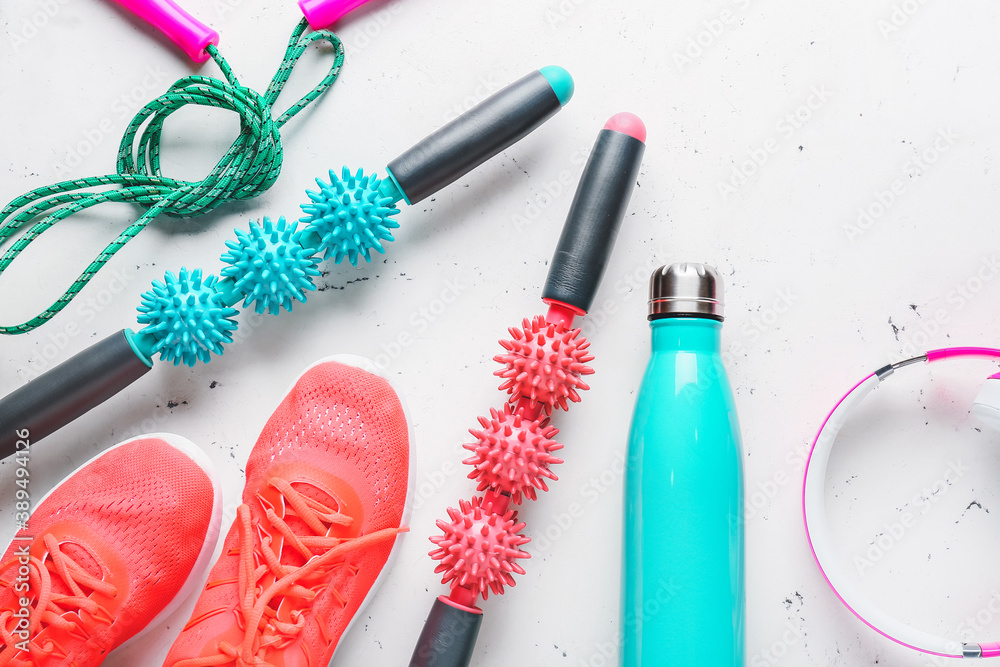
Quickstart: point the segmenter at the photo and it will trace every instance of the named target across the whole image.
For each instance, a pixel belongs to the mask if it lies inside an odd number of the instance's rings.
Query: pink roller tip
[[[299,0],[299,6],[310,25],[315,30],[320,30],[328,27],[353,10],[368,2],[368,0]]]
[[[628,112],[621,112],[611,117],[604,126],[605,129],[623,133],[632,137],[645,144],[646,136],[646,128],[640,117]]]

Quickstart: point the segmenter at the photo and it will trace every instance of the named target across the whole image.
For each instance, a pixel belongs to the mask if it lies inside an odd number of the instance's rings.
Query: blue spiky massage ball
[[[193,367],[199,360],[208,363],[212,353],[223,354],[222,345],[233,341],[231,332],[237,328],[237,323],[232,319],[239,311],[225,305],[219,292],[214,287],[217,278],[212,274],[202,279],[202,271],[198,269],[191,272],[183,267],[177,276],[168,270],[163,282],[154,279],[151,290],[143,293],[137,322],[148,325],[139,333],[152,335],[157,340],[151,352],[160,354],[160,358],[178,365],[183,363]]]
[[[303,233],[314,232],[320,239],[318,250],[324,253],[324,260],[333,257],[338,264],[346,257],[356,267],[359,256],[370,262],[370,252],[373,248],[380,253],[384,252],[382,241],[394,241],[393,237],[389,230],[400,226],[392,217],[400,212],[393,206],[393,199],[379,193],[380,180],[373,174],[365,176],[360,168],[354,176],[345,166],[339,179],[331,169],[329,185],[317,178],[320,192],[306,191],[311,203],[300,206],[307,215],[299,220],[307,225]]]
[[[253,303],[257,313],[268,312],[276,316],[282,307],[291,312],[294,300],[306,301],[305,291],[317,289],[312,278],[321,274],[316,266],[320,261],[297,242],[297,222],[287,224],[283,216],[274,224],[268,217],[264,217],[262,225],[251,220],[249,233],[239,229],[235,230],[237,241],[226,241],[229,251],[220,258],[229,265],[220,272],[222,276],[232,278],[238,291],[245,296],[244,309]]]

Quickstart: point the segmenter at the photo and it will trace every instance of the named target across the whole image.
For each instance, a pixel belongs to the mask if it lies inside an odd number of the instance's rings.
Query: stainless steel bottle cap
[[[650,282],[649,321],[667,317],[702,317],[723,321],[723,286],[722,279],[716,269],[705,264],[686,262],[662,267],[653,272]]]

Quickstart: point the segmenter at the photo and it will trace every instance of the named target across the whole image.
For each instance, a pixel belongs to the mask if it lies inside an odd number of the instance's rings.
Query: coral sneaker
[[[100,665],[110,651],[166,618],[199,588],[208,569],[219,535],[221,520],[221,495],[208,456],[180,436],[158,434],[138,437],[115,446],[84,465],[43,498],[0,562],[0,665],[14,667],[88,667]]]
[[[371,361],[345,356],[322,361],[305,370],[267,423],[249,457],[242,505],[225,541],[221,558],[212,570],[192,616],[166,658],[168,667],[327,667],[344,633],[376,590],[408,517],[411,482],[409,425],[399,398]]]

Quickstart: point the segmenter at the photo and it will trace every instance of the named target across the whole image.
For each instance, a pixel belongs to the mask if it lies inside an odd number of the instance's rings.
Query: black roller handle
[[[446,602],[442,596],[436,600],[426,621],[409,663],[409,667],[468,667],[471,661],[482,620],[482,611],[455,606]]]
[[[530,133],[558,111],[573,95],[573,80],[562,67],[550,66],[533,72],[489,97],[481,103],[425,138],[388,164],[387,170],[400,189],[408,204],[415,204],[448,185]]]
[[[623,113],[612,117],[600,132],[580,180],[552,261],[542,296],[544,300],[566,304],[585,312],[590,309],[607,264],[637,178],[645,146],[645,126],[633,114]]]
[[[26,384],[0,400],[0,458],[5,458],[15,453],[18,440],[29,440],[33,443],[52,433],[113,396],[150,370],[151,365],[135,351],[123,329],[86,349]]]

